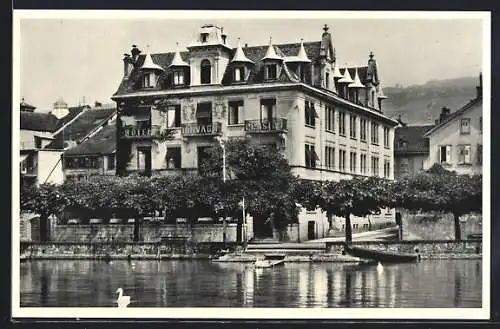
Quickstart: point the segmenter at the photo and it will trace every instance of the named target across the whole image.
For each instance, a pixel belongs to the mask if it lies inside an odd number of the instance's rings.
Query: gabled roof
[[[395,132],[394,145],[394,149],[395,153],[429,153],[429,145],[425,137],[425,133],[434,127],[434,125],[423,125],[421,126],[414,126],[396,127]],[[400,142],[405,142],[405,146],[404,144]]]
[[[428,137],[429,136],[458,117],[474,107],[475,105],[482,104],[482,97],[478,97],[474,99],[473,99],[456,111],[452,113],[442,122],[438,124],[432,129],[427,132],[426,132],[425,136]]]
[[[263,63],[261,60],[265,55],[270,45],[243,47],[242,49],[248,59],[256,64],[251,68],[250,77],[245,83],[252,84],[263,82]],[[128,79],[122,81],[118,89],[114,95],[122,95],[133,92],[137,88],[140,81],[140,69],[146,56],[140,55]],[[165,71],[160,74],[160,83],[158,89],[165,85],[167,78],[172,74],[172,70],[169,66],[174,58],[175,52],[161,53],[151,55],[154,62],[158,65],[162,67]],[[273,44],[274,48],[277,54],[284,57],[295,56],[299,54],[301,43],[291,43],[289,44]],[[314,62],[319,57],[321,41],[315,42],[304,42],[304,48],[308,58]],[[190,52],[179,52],[183,61],[189,63],[190,56]],[[233,58],[236,52],[237,48],[233,48],[229,55],[229,59]],[[230,66],[229,64],[226,70],[226,74],[228,73]],[[362,72],[360,72],[360,79],[361,77]]]
[[[79,142],[91,132],[98,127],[104,124],[113,116],[116,111],[116,107],[99,107],[94,109],[86,110],[71,123],[55,135],[55,140],[48,145],[47,148],[58,149],[63,148],[64,141],[71,140]]]
[[[61,128],[72,120],[82,112],[86,109],[90,108],[87,104],[83,106],[69,107],[68,110],[68,114],[60,119],[55,130],[56,131]]]
[[[64,155],[72,156],[85,155],[93,155],[112,154],[116,149],[116,124],[105,125],[100,131],[99,131],[94,135],[80,144],[75,147],[68,150],[64,152]]]
[[[58,119],[53,115],[49,113],[39,112],[28,112],[22,111],[24,112],[20,112],[20,129],[23,130],[41,131],[46,132],[52,132],[56,130],[58,125]]]

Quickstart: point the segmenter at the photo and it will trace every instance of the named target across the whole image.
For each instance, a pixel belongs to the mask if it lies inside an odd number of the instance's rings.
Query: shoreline
[[[213,255],[207,254],[195,254],[189,255],[183,254],[161,255],[130,255],[119,254],[111,255],[92,255],[84,254],[76,255],[59,254],[55,255],[40,255],[20,256],[20,262],[43,260],[88,260],[101,261],[124,260],[134,260],[138,261],[145,260],[170,261],[175,260],[212,260],[218,263],[251,263],[260,257],[253,255],[241,255],[232,260],[218,260],[214,259]],[[297,256],[291,255],[285,257],[285,262],[292,263],[358,263],[364,261],[359,258],[335,254],[325,254],[317,254],[310,256]],[[482,254],[466,254],[447,253],[443,254],[422,254],[420,259],[425,260],[476,259],[482,259]]]

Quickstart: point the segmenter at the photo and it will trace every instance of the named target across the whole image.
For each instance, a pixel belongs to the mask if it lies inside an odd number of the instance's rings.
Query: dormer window
[[[275,64],[269,64],[265,66],[265,79],[268,80],[272,80],[277,79],[277,65]]]
[[[243,67],[235,67],[234,70],[234,75],[233,77],[235,82],[239,82],[244,81],[245,68]]]
[[[200,74],[201,74],[200,80],[201,84],[210,84],[211,82],[211,65],[209,60],[206,59],[201,62],[201,70]]]
[[[173,72],[173,82],[174,86],[180,86],[184,85],[184,72],[181,70],[177,70]]]
[[[208,37],[209,33],[201,33],[201,39],[203,43],[206,42],[207,42]]]

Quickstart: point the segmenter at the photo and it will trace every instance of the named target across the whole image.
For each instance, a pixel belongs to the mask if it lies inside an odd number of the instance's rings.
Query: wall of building
[[[64,176],[62,163],[61,159],[62,151],[42,150],[38,150],[38,171],[37,175],[39,183],[45,183],[62,184],[64,181]]]
[[[451,145],[451,159],[449,163],[441,163],[445,169],[456,171],[458,174],[482,173],[482,164],[478,164],[478,145],[482,145],[482,139],[483,137],[480,126],[480,118],[482,118],[482,102],[479,103],[455,118],[433,133],[429,137],[430,152],[428,161],[424,165],[426,170],[434,164],[440,162],[439,149],[440,146]],[[459,164],[459,145],[471,145],[471,164]],[[461,118],[470,118],[470,134],[461,134],[460,130]]]
[[[52,137],[52,133],[48,132],[44,132],[28,130],[20,130],[19,138],[20,142],[20,150],[31,149],[32,149],[36,148],[35,141],[35,136],[42,138],[42,148],[46,146],[51,141]]]
[[[213,122],[220,122],[222,127],[222,138],[237,137],[249,137],[252,142],[259,143],[275,143],[292,167],[303,168],[295,170],[303,177],[314,179],[335,179],[351,177],[350,162],[350,152],[356,152],[356,165],[353,174],[361,174],[369,176],[375,174],[384,176],[384,159],[390,162],[389,178],[394,179],[394,159],[393,150],[394,128],[387,126],[389,130],[389,147],[384,147],[384,125],[379,122],[378,137],[378,145],[372,144],[370,134],[371,120],[364,116],[367,121],[367,131],[366,142],[360,140],[361,127],[360,122],[361,116],[345,110],[345,136],[339,136],[339,112],[340,106],[335,106],[334,129],[333,133],[326,131],[325,115],[326,104],[314,98],[292,91],[231,94],[223,97],[217,96],[206,96],[194,98],[185,98],[169,102],[181,105],[182,124],[196,123],[196,104],[202,102],[212,102]],[[198,167],[198,147],[214,146],[218,144],[213,136],[202,136],[192,137],[182,136],[180,127],[176,132],[173,140],[148,142],[144,140],[134,140],[132,144],[131,159],[128,164],[127,170],[137,170],[137,147],[151,145],[152,169],[156,170],[167,169],[166,153],[167,147],[181,147],[181,168],[191,169]],[[261,99],[276,98],[276,117],[287,119],[287,133],[248,134],[245,130],[244,124],[245,120],[261,120],[261,114],[260,105]],[[228,101],[242,100],[245,108],[239,117],[239,123],[235,125],[228,125]],[[318,158],[315,168],[323,170],[305,169],[305,143],[314,145]],[[318,115],[315,127],[306,126],[304,113],[306,100],[314,103]],[[335,147],[335,154],[333,167],[326,166],[325,146]],[[349,131],[349,120],[350,115],[356,116],[356,139],[351,138]],[[346,150],[345,170],[340,174],[338,149]],[[379,160],[379,166],[376,173],[371,172],[371,156],[377,156]],[[360,154],[367,154],[366,172],[362,174],[360,166]]]
[[[68,179],[78,177],[87,177],[97,175],[115,175],[115,169],[108,169],[109,159],[108,155],[101,155],[99,161],[99,168],[64,168],[64,175],[65,179]]]
[[[396,180],[405,177],[409,177],[413,176],[417,174],[424,169],[424,165],[428,158],[428,154],[410,154],[406,155],[395,155],[395,171],[394,175]]]

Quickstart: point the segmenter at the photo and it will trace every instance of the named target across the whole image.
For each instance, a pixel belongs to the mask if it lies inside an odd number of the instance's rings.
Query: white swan
[[[379,262],[378,261],[377,270],[378,272],[382,272],[384,269],[383,265]]]
[[[123,307],[127,307],[130,303],[130,296],[123,296],[123,290],[122,288],[118,288],[116,292],[119,295],[116,301],[118,305],[119,308]]]

